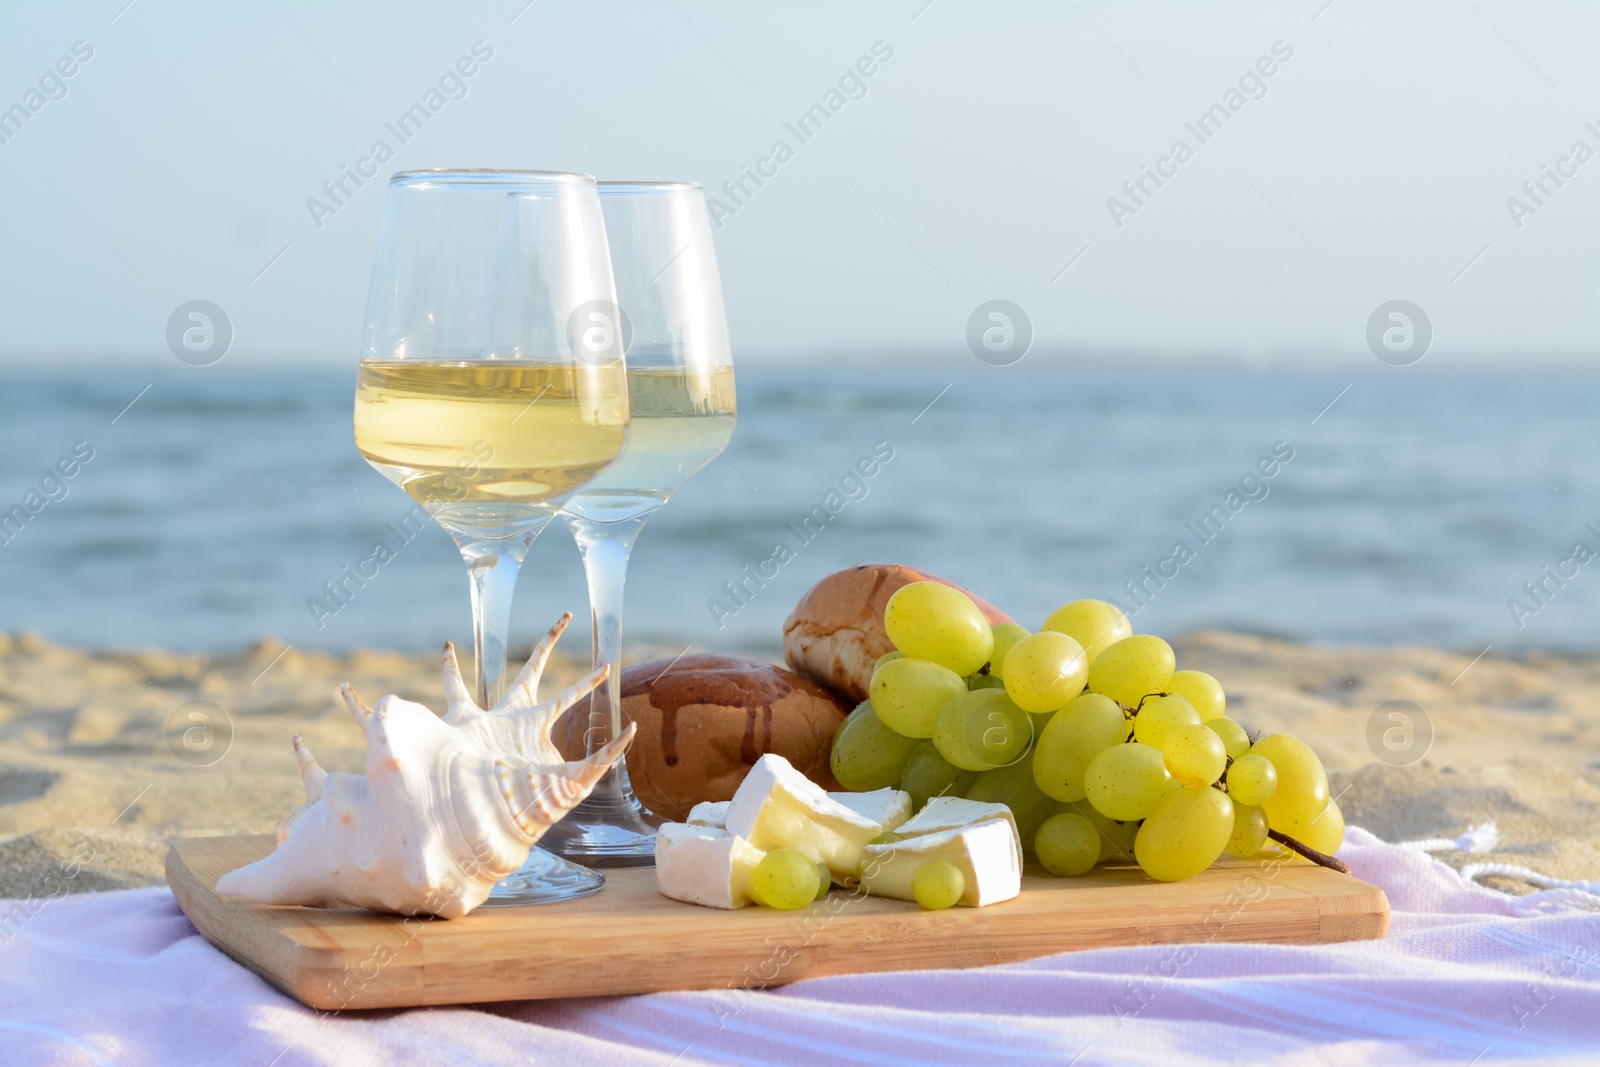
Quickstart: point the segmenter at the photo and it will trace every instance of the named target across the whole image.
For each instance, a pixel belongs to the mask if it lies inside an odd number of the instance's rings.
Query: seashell
[[[603,667],[544,703],[536,702],[539,679],[556,641],[572,617],[568,613],[552,627],[499,703],[487,711],[477,706],[464,683],[452,645],[445,645],[443,669],[448,708],[441,718],[422,705],[389,694],[370,709],[348,684],[340,688],[343,700],[367,737],[366,775],[328,773],[319,766],[297,733],[292,741],[308,800],[277,823],[278,846],[271,855],[222,876],[216,890],[274,905],[353,905],[381,911],[455,918],[481,905],[495,884],[520,868],[541,835],[584,799],[633,738],[634,726],[583,761],[564,762],[549,737],[555,721],[607,677]]]

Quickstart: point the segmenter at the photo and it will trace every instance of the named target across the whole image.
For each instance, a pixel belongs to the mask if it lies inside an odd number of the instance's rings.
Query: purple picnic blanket
[[[1600,1061],[1600,924],[1599,899],[1577,891],[1513,898],[1475,884],[1430,857],[1351,828],[1342,853],[1356,875],[1385,889],[1393,910],[1391,933],[1382,941],[1316,946],[1205,943],[1091,950],[989,968],[830,977],[759,991],[692,992],[390,1011],[327,1013],[304,1008],[210,946],[187,921],[165,887],[0,903],[0,1064],[148,1067],[193,1063],[264,1066],[413,1064],[582,1065],[798,1064],[985,1065],[1138,1063],[1449,1064],[1459,1067],[1516,1059],[1593,1064]]]

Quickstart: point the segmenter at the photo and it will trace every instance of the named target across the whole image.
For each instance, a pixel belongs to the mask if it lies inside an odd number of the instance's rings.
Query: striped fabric
[[[1101,949],[991,969],[831,977],[757,993],[691,993],[321,1016],[279,995],[200,939],[163,888],[0,904],[0,1024],[0,1063],[128,1066],[206,1063],[283,1067],[302,1064],[594,1064],[613,1067],[707,1064],[888,1065],[896,1067],[943,1065],[1270,1063],[1329,1065],[1368,1063],[1468,1065],[1520,1059],[1577,1064],[1600,1063],[1600,917],[1566,899],[1517,901],[1472,883],[1418,851],[1389,846],[1353,828],[1342,852],[1359,876],[1386,889],[1395,914],[1385,941],[1318,947],[1224,944]]]

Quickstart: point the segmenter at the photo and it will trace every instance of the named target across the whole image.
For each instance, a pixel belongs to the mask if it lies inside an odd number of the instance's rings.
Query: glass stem
[[[549,518],[533,529],[503,540],[480,541],[457,537],[457,544],[467,565],[473,618],[474,656],[477,678],[477,702],[485,709],[492,707],[502,694],[506,683],[508,638],[512,600],[520,568],[534,540]]]
[[[565,517],[579,549],[584,564],[592,613],[594,667],[609,666],[609,678],[591,694],[588,718],[574,721],[575,727],[580,721],[584,731],[581,741],[585,754],[592,754],[622,732],[621,643],[625,579],[631,550],[639,533],[654,510],[626,519],[604,523],[569,515]],[[594,790],[596,796],[617,796],[630,791],[625,764],[620,760]]]

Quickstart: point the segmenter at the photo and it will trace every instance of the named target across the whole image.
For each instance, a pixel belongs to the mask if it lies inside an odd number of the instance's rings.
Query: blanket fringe
[[[1498,862],[1467,864],[1457,872],[1465,879],[1474,882],[1485,876],[1516,879],[1538,888],[1538,892],[1512,898],[1514,910],[1522,915],[1576,907],[1588,910],[1600,910],[1600,882],[1557,879],[1526,867]],[[1398,843],[1397,847],[1426,852],[1455,851],[1475,854],[1493,852],[1504,840],[1493,822],[1484,822],[1454,839],[1430,838]]]

